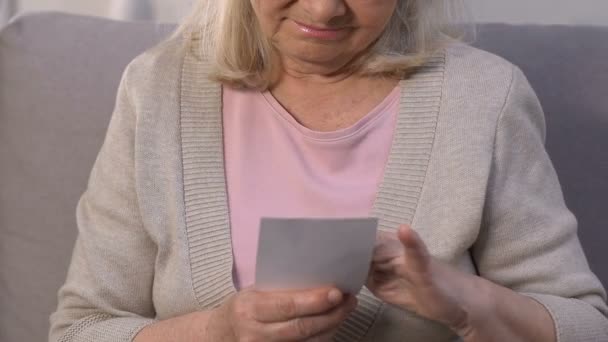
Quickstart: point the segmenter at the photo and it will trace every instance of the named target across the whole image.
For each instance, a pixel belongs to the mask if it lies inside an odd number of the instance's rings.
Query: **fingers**
[[[330,338],[335,330],[357,306],[357,302],[355,296],[349,296],[343,303],[323,314],[319,315],[299,317],[286,322],[274,323],[268,325],[268,331],[270,335],[279,340],[294,341],[327,341],[329,336]]]
[[[403,225],[399,228],[398,237],[402,244],[405,250],[405,268],[417,273],[426,273],[431,259],[427,247],[417,233],[407,225]]]
[[[391,273],[395,271],[395,267],[396,268],[400,266],[400,264],[392,263],[378,263],[373,265],[373,267],[372,271],[377,272],[387,273]]]
[[[308,340],[321,342],[331,335],[331,331],[337,328],[347,316],[357,305],[356,297],[343,294],[335,288],[324,288],[304,291],[260,292],[250,289],[244,290],[235,295],[226,305],[230,313],[227,318],[231,324],[232,334],[236,340],[275,341],[303,341]]]
[[[378,231],[376,239],[376,244],[374,248],[372,263],[385,263],[397,258],[402,257],[404,249],[402,243],[398,239],[394,231]]]
[[[334,288],[324,288],[304,291],[294,291],[274,293],[269,293],[257,292],[257,297],[253,303],[252,311],[255,315],[254,319],[259,322],[268,323],[288,321],[303,316],[319,315],[332,309],[343,302],[344,296],[340,291]]]

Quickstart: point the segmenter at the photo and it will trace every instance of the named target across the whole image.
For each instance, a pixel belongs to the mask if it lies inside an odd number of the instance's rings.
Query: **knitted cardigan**
[[[544,117],[536,96],[520,70],[499,57],[455,42],[401,82],[402,95],[391,151],[373,208],[382,230],[395,231],[400,224],[411,224],[426,242],[432,256],[537,300],[548,309],[553,319],[559,341],[608,341],[608,312],[605,289],[590,270],[576,234],[577,221],[565,205],[558,178],[544,147],[545,131]],[[102,147],[77,210],[79,233],[66,282],[59,292],[59,307],[51,317],[50,341],[131,341],[140,329],[156,321],[218,306],[235,291],[232,276],[233,260],[223,155],[221,85],[207,80],[208,66],[188,41],[173,38],[138,57],[127,67],[119,88],[116,106]],[[334,341],[450,341],[458,338],[445,327],[382,302],[365,289],[359,295],[359,307],[340,327]]]

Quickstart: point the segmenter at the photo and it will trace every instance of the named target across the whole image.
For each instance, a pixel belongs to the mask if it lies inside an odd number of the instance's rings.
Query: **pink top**
[[[400,88],[396,87],[385,100],[351,127],[331,132],[320,132],[311,130],[298,123],[269,92],[242,91],[224,87],[223,98],[223,115],[226,173],[234,262],[235,287],[240,288],[248,287],[254,284],[258,234],[260,217],[364,217],[370,214],[389,154],[399,105]]]

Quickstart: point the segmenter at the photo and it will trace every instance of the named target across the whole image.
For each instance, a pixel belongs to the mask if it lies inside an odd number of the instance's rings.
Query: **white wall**
[[[89,15],[109,17],[117,19],[128,19],[129,15],[133,13],[133,8],[143,9],[141,12],[145,13],[145,18],[136,18],[139,19],[147,19],[151,17],[155,20],[165,22],[173,22],[177,21],[187,13],[193,0],[0,0],[0,3],[4,1],[15,1],[16,12],[37,11],[46,11],[51,10],[68,12]]]
[[[608,25],[608,0],[464,0],[469,3],[472,12],[477,21],[492,22],[559,24],[575,24]],[[191,2],[196,0],[0,0],[0,4],[4,2],[15,2],[19,11],[34,10],[58,10],[95,15],[120,17],[115,10],[117,3],[132,1],[148,2],[154,7],[153,16],[160,21],[175,21],[182,17],[188,10]]]
[[[608,25],[608,0],[467,0],[476,19],[480,21],[493,22],[526,23],[549,24],[575,24],[598,25]]]
[[[17,6],[16,5],[18,11],[42,10],[42,11],[51,10],[58,10],[93,15],[97,15],[101,13],[106,13],[109,1],[87,0],[16,0]]]

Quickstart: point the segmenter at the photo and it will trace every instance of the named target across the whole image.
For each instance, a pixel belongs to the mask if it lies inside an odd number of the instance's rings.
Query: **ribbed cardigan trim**
[[[181,135],[186,226],[194,294],[202,309],[219,306],[225,297],[236,292],[233,281],[233,258],[223,150],[222,99],[221,86],[206,79],[209,73],[208,64],[191,52],[185,55],[181,85]],[[402,94],[392,145],[385,171],[371,213],[379,219],[379,230],[395,231],[400,224],[411,224],[422,192],[435,136],[444,79],[445,55],[441,54],[432,58],[421,68],[409,78],[400,82]],[[370,330],[382,308],[383,303],[365,287],[358,296],[359,305],[338,330],[334,340],[349,342],[361,340]]]
[[[185,220],[194,293],[201,308],[207,308],[219,306],[224,298],[236,291],[232,278],[233,259],[223,152],[223,133],[221,109],[221,86],[207,80],[208,66],[190,51],[184,58],[181,83],[180,124],[182,152],[185,211]]]

